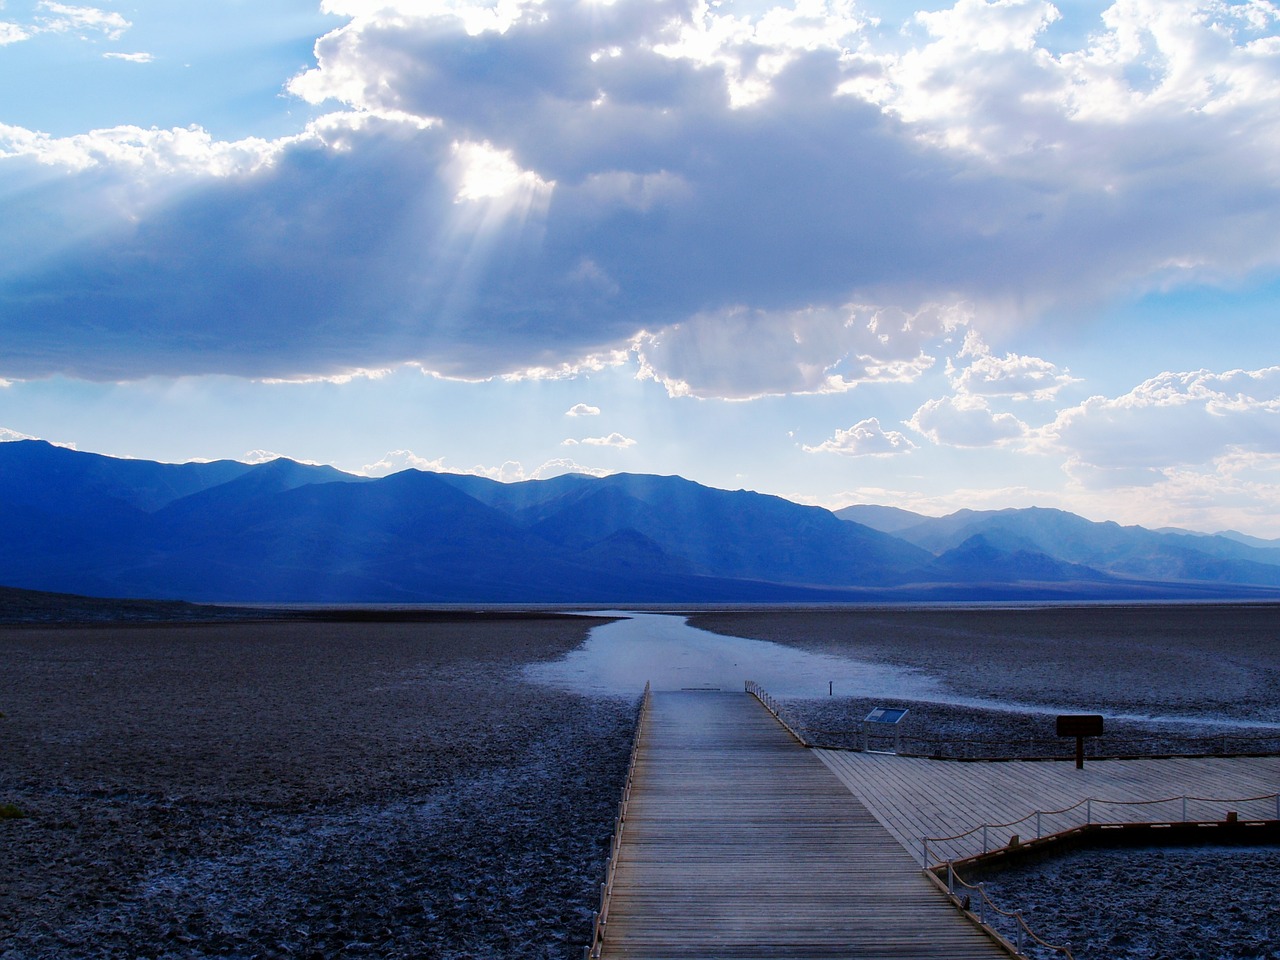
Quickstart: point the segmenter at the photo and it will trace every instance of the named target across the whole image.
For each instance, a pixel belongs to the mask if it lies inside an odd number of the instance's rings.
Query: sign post
[[[1075,757],[1077,769],[1082,769],[1084,764],[1084,737],[1089,736],[1101,736],[1103,732],[1103,717],[1099,715],[1058,715],[1056,721],[1056,732],[1059,737],[1076,737],[1076,752]]]
[[[906,708],[877,707],[869,713],[864,722],[865,738],[865,748],[867,752],[891,752],[896,754],[900,749],[900,729],[898,725],[908,712]],[[894,735],[894,751],[871,751],[871,738],[873,730],[878,731],[891,731]]]

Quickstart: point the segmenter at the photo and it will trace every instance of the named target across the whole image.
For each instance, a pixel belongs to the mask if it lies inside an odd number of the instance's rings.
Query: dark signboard
[[[1099,715],[1057,715],[1056,730],[1058,736],[1065,737],[1101,736],[1103,732],[1103,717]]]

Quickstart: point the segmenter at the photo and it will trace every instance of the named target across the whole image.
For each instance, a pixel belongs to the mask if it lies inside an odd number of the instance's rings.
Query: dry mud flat
[[[581,697],[520,682],[520,664],[560,656],[580,643],[596,620],[535,618],[429,623],[261,623],[95,627],[0,627],[0,803],[14,804],[28,816],[0,821],[0,958],[323,957],[577,957],[590,935],[591,917],[633,731],[635,700]]]

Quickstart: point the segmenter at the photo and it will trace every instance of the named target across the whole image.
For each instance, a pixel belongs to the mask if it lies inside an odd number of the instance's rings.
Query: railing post
[[[1092,798],[1087,798],[1086,803],[1086,823],[1087,825],[1092,823],[1091,814],[1091,810]]]
[[[988,852],[988,827],[985,823],[982,828],[983,842],[983,852],[984,854]]]
[[[953,862],[948,861],[947,865],[948,871],[948,892],[954,896],[954,882],[955,878]]]
[[[1187,797],[1184,795],[1181,799],[1181,821],[1185,823],[1187,820]]]
[[[926,837],[922,839],[923,851],[923,865],[927,870],[929,866],[929,859],[928,838]]]
[[[1280,793],[1277,793],[1276,798],[1276,819],[1280,821]]]
[[[1037,839],[1040,839],[1042,835],[1041,828],[1041,813],[1038,809],[1035,814],[1036,820],[1036,835]]]

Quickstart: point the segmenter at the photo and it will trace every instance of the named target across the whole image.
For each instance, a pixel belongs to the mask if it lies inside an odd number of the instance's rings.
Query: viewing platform
[[[1241,821],[1280,820],[1280,757],[1184,757],[1090,760],[1079,771],[1070,760],[944,761],[862,752],[816,749],[812,751],[878,819],[921,866],[972,856],[1006,845],[1015,833],[1023,841],[1090,823],[1189,822],[1222,822],[1232,813]],[[949,838],[966,834],[952,841],[930,843],[927,864],[924,838]]]
[[[803,747],[753,698],[744,692],[655,692],[637,746],[627,810],[614,863],[607,908],[592,955],[607,958],[851,958],[870,960],[973,960],[1006,956],[991,940],[961,916],[923,875],[919,864],[815,754]]]

